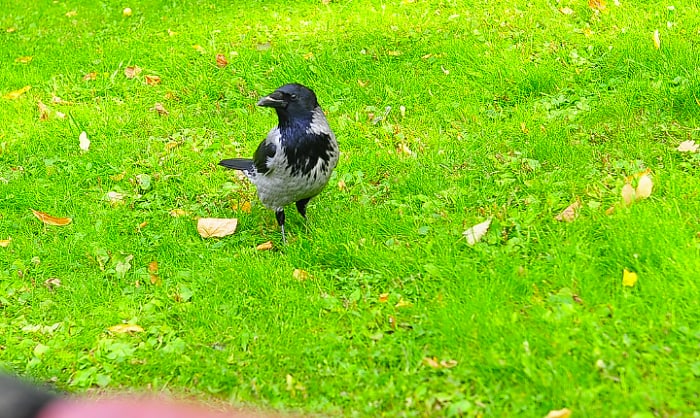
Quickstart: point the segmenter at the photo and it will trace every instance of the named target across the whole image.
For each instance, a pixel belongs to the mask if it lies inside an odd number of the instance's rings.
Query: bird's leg
[[[296,202],[296,207],[298,211],[305,220],[307,219],[306,214],[306,207],[309,202],[311,198],[306,198],[300,200]]]
[[[283,244],[286,244],[286,240],[284,228],[285,218],[284,208],[276,211],[276,218],[279,226],[280,226]]]

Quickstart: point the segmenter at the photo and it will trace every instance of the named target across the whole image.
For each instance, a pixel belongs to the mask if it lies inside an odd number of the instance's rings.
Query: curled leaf
[[[217,54],[216,57],[216,65],[221,68],[223,68],[227,66],[228,64],[228,62],[224,54]]]
[[[475,225],[463,232],[463,234],[466,238],[468,244],[473,245],[481,240],[488,230],[491,222],[491,217],[485,221],[476,225]]]
[[[261,251],[271,250],[273,248],[273,244],[272,241],[267,241],[267,242],[260,244],[256,246],[256,250]]]
[[[197,230],[201,237],[205,238],[216,237],[224,237],[232,234],[235,232],[238,222],[236,218],[199,218],[197,225]]]
[[[64,226],[69,224],[72,222],[72,218],[57,218],[42,212],[32,209],[31,210],[36,217],[45,224],[47,225],[60,226]]]
[[[161,79],[159,76],[153,75],[146,75],[145,78],[146,83],[149,85],[157,85],[161,83]]]

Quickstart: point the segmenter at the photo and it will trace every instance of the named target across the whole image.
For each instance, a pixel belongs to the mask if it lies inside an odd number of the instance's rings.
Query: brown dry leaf
[[[8,237],[8,238],[4,240],[0,240],[0,247],[5,248],[9,246],[12,240],[11,237]]]
[[[308,280],[311,276],[308,272],[302,269],[295,269],[293,272],[293,278],[300,281]]]
[[[10,100],[14,100],[17,99],[23,95],[32,88],[29,85],[24,87],[20,89],[12,91],[4,95],[3,98]]]
[[[256,246],[256,250],[261,251],[271,250],[273,248],[273,244],[272,241],[267,241],[267,242],[260,244]]]
[[[191,213],[187,211],[182,209],[174,209],[169,212],[170,216],[175,217],[187,216]]]
[[[129,66],[125,68],[124,72],[125,76],[129,79],[132,79],[139,75],[142,71],[142,69],[135,65],[133,66]]]
[[[53,277],[48,279],[44,282],[44,284],[49,290],[53,290],[56,288],[61,287],[61,283],[60,279]]]
[[[134,333],[143,332],[144,330],[142,327],[136,324],[118,324],[108,328],[108,331],[115,334]]]
[[[558,215],[554,219],[558,221],[571,222],[575,220],[577,216],[578,209],[581,207],[581,202],[577,201],[571,204]]]
[[[564,409],[556,410],[552,410],[544,417],[547,418],[568,418],[571,416],[572,412],[571,410],[567,408],[562,408]]]
[[[148,225],[148,222],[146,221],[144,221],[138,225],[137,228],[139,230],[140,230],[144,228]]]
[[[169,114],[169,113],[164,107],[162,103],[158,102],[149,110],[154,111],[156,111],[159,115],[164,116],[170,115]]]
[[[435,357],[424,357],[422,361],[424,365],[425,365],[434,369],[440,369],[441,367],[439,363]]]
[[[148,270],[151,284],[158,284],[160,283],[160,279],[158,275],[158,263],[155,259],[148,264]]]
[[[199,218],[197,225],[197,230],[202,238],[219,237],[224,237],[232,234],[235,232],[238,222],[236,218]]]
[[[385,303],[387,302],[389,297],[389,293],[383,293],[379,295],[379,299],[378,299],[380,303]]]
[[[594,10],[602,11],[606,9],[606,4],[605,0],[589,0],[588,3],[590,8]]]
[[[33,57],[31,56],[22,56],[15,59],[16,64],[17,63],[24,63],[22,64],[30,63],[33,59]]]
[[[39,119],[42,120],[47,120],[49,116],[48,113],[48,108],[40,99],[37,104],[39,111]]]
[[[224,54],[217,54],[216,57],[216,65],[221,68],[223,68],[227,66],[228,64],[228,62]]]
[[[84,75],[83,78],[84,81],[91,81],[96,80],[97,76],[97,73],[95,72],[91,72]]]
[[[161,83],[161,79],[159,76],[155,75],[146,75],[145,78],[146,84],[151,85],[157,85]]]
[[[32,209],[31,210],[36,217],[46,225],[61,226],[69,225],[72,221],[72,219],[67,217],[63,218],[57,218],[45,213]]]

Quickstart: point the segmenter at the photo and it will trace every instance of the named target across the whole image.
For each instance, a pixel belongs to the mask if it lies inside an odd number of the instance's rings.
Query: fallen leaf
[[[97,73],[95,72],[91,72],[84,75],[83,78],[84,81],[91,81],[96,80],[97,76]]]
[[[625,269],[623,271],[623,278],[622,282],[623,286],[628,287],[633,287],[636,283],[638,281],[638,277],[637,273],[628,271],[629,270]]]
[[[12,91],[4,95],[3,98],[11,100],[14,100],[20,97],[25,94],[25,93],[31,89],[31,86],[28,85],[20,89]]]
[[[79,148],[83,151],[88,151],[91,143],[87,136],[87,134],[84,130],[79,136]]]
[[[161,83],[161,79],[159,76],[155,75],[146,75],[145,78],[146,84],[151,85],[157,85]]]
[[[224,237],[232,234],[235,232],[237,225],[237,218],[199,218],[197,225],[197,230],[202,238],[219,237]]]
[[[473,245],[480,241],[485,234],[488,230],[491,222],[491,217],[485,221],[476,225],[475,225],[463,232],[463,234],[466,238],[468,244]]]
[[[303,55],[302,57],[307,60],[308,60],[314,57],[314,56],[313,52],[309,52],[304,54]]]
[[[72,219],[67,217],[63,218],[57,218],[47,214],[46,213],[31,209],[36,218],[37,218],[45,224],[47,225],[60,226],[64,226],[70,224],[72,221]]]
[[[140,230],[144,228],[148,225],[148,222],[146,221],[144,221],[138,225],[137,228],[139,230]]]
[[[654,46],[656,49],[660,49],[660,34],[658,30],[655,30],[653,33],[653,40]]]
[[[158,263],[155,259],[148,264],[148,269],[150,281],[151,284],[160,284],[161,281],[159,276],[158,275],[158,269],[159,271]]]
[[[678,152],[697,152],[700,146],[697,144],[692,140],[688,140],[681,142],[677,148]]]
[[[105,197],[105,200],[108,200],[111,204],[115,205],[118,204],[123,203],[124,199],[126,196],[125,194],[113,191],[109,191]]]
[[[242,212],[250,214],[252,209],[251,207],[251,203],[249,201],[245,201],[241,206],[240,209]]]
[[[273,248],[273,244],[272,241],[267,241],[267,242],[260,244],[256,246],[256,250],[261,251],[271,250]]]
[[[602,11],[606,8],[606,4],[605,0],[589,0],[588,3],[590,8],[594,10]]]
[[[633,186],[629,183],[625,183],[621,191],[621,194],[625,205],[629,205],[634,201],[635,197],[635,191]]]
[[[12,240],[11,237],[8,237],[8,238],[4,240],[0,240],[0,247],[5,248],[9,246]]]
[[[9,27],[6,29],[6,33],[12,33],[16,32],[17,29],[14,27]]]
[[[458,362],[455,360],[451,360],[443,360],[439,363],[441,367],[446,368],[453,368],[457,366]]]
[[[122,12],[123,16],[128,17],[130,17],[132,14],[132,9],[128,7],[125,7]]]
[[[340,180],[337,185],[339,190],[341,191],[345,191],[347,190],[347,186],[344,180]]]
[[[205,54],[206,52],[205,48],[200,45],[197,44],[192,47],[201,54]]]
[[[395,305],[395,307],[400,308],[409,307],[413,306],[413,303],[402,298],[400,298],[400,299]]]
[[[578,201],[571,204],[558,215],[554,219],[558,221],[570,222],[574,221],[577,215],[578,210],[581,206],[580,202]]]
[[[380,303],[385,303],[387,302],[389,297],[389,293],[383,293],[379,295],[379,299],[378,299]]]
[[[33,57],[31,56],[22,56],[15,59],[16,64],[17,63],[24,63],[22,64],[30,63],[33,59]]]
[[[390,56],[399,56],[403,54],[401,51],[400,51],[392,50],[394,51],[389,51],[386,53]]]
[[[564,409],[556,410],[552,410],[544,417],[547,418],[568,418],[571,416],[572,412],[571,410],[567,408],[562,408]]]
[[[68,11],[65,15],[67,17],[73,17],[77,16],[77,11],[73,10],[72,11]]]
[[[164,108],[163,104],[158,102],[149,110],[154,111],[156,111],[159,115],[164,116],[170,115],[169,114],[169,112]]]
[[[221,68],[223,68],[227,66],[228,64],[228,62],[224,54],[217,54],[216,57],[216,65]]]
[[[362,87],[366,87],[369,83],[369,81],[365,81],[358,79],[357,81],[359,86]]]
[[[39,119],[42,120],[47,120],[49,116],[48,113],[48,108],[43,102],[39,100],[37,104],[39,111]]]
[[[142,327],[136,324],[119,324],[108,327],[108,331],[112,333],[117,334],[130,333],[134,333],[143,332],[144,330]]]
[[[308,280],[311,276],[308,272],[302,269],[295,269],[293,272],[293,278],[300,281]]]
[[[405,143],[400,143],[397,148],[397,153],[406,155],[412,157],[416,155]]]
[[[139,75],[142,71],[141,67],[135,66],[127,66],[124,71],[125,76],[129,79],[132,79]]]
[[[648,198],[651,195],[653,187],[653,183],[650,176],[647,173],[639,178],[637,187],[635,193],[635,200],[644,199]]]
[[[440,369],[441,367],[439,363],[435,357],[424,357],[422,361],[423,364],[434,369]]]
[[[117,182],[122,181],[125,176],[126,173],[124,172],[108,176],[112,181]]]
[[[44,283],[44,284],[49,290],[53,290],[56,288],[61,287],[61,283],[60,279],[54,277],[47,279]]]
[[[187,211],[182,209],[174,209],[169,212],[170,216],[175,217],[187,216],[191,213]]]

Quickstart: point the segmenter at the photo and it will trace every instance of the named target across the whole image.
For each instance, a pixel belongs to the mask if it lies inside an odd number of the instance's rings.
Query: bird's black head
[[[309,117],[314,109],[318,106],[316,95],[312,90],[300,84],[292,83],[280,87],[272,93],[260,99],[257,104],[259,106],[275,108],[280,119],[280,121],[299,117]]]

